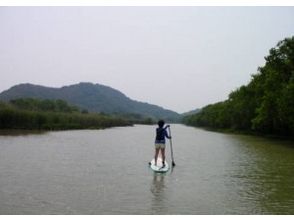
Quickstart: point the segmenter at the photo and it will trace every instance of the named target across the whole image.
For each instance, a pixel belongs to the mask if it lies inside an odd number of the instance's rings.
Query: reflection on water
[[[259,213],[268,214],[293,214],[294,204],[294,177],[293,173],[294,161],[294,157],[293,146],[291,142],[285,141],[270,140],[262,138],[246,136],[238,136],[236,146],[238,146],[238,154],[231,161],[232,164],[227,168],[230,174],[228,180],[237,186],[235,191],[243,202],[254,204],[250,212],[255,214]]]
[[[166,199],[165,184],[164,179],[166,174],[156,173],[154,173],[153,178],[152,184],[150,190],[153,195],[152,200],[152,209],[154,212],[155,213],[165,213],[166,211],[166,203],[165,205]]]
[[[163,197],[164,187],[165,189],[164,180],[165,174],[155,173],[154,172],[152,185],[151,187],[151,191],[157,200],[159,200],[159,202],[162,202],[164,198]]]
[[[34,130],[20,130],[14,129],[16,130],[10,130],[0,129],[0,136],[18,136],[33,135],[33,134],[37,135],[41,135],[46,133],[46,131]]]

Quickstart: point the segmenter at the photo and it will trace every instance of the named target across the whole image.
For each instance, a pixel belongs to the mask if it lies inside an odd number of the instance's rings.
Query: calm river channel
[[[156,126],[138,125],[131,127],[121,127],[102,130],[81,130],[48,132],[37,134],[0,133],[0,214],[196,214],[294,214],[294,149],[293,142],[272,140],[258,137],[218,133],[189,127],[183,125],[173,124],[171,128],[173,140],[174,156],[176,167],[165,174],[154,174],[147,164],[152,159],[154,152],[153,145]],[[168,161],[171,165],[169,142],[167,142],[167,149]]]

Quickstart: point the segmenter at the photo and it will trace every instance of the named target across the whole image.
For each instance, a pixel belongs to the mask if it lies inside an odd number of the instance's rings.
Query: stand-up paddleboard
[[[163,166],[162,159],[161,157],[158,157],[157,161],[157,165],[155,165],[155,159],[152,160],[149,164],[150,164],[150,168],[155,172],[164,173],[168,171],[169,170],[169,166],[166,160],[165,162],[165,166]]]

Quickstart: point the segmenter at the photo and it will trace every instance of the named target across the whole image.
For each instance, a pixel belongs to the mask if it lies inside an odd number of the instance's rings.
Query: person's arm
[[[171,126],[167,125],[164,129],[166,130],[164,130],[165,136],[166,138],[171,139],[172,137],[168,135],[168,133],[166,129]]]
[[[169,126],[170,128],[170,125],[166,125],[164,129],[166,130]]]

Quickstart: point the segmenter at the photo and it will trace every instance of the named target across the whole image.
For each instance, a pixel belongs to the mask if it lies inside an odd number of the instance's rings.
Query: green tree
[[[244,130],[267,134],[294,136],[294,37],[280,41],[275,48],[270,49],[269,55],[265,58],[266,62],[264,66],[259,68],[257,73],[253,75],[249,84],[241,87],[230,93],[228,100],[204,107],[199,113],[185,118],[184,122],[191,125],[199,126],[203,126],[215,128],[228,128],[238,130]]]

